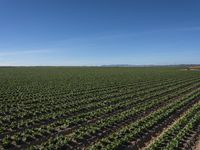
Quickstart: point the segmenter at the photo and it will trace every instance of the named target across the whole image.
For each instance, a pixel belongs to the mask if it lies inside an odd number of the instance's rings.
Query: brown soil
[[[192,67],[188,68],[191,70],[200,70],[200,66],[194,66]]]
[[[158,140],[160,140],[158,139],[164,135],[162,134],[164,134],[171,128],[180,120],[186,115],[189,110],[187,111],[179,118],[175,120],[172,124],[168,126],[160,133],[159,133],[148,142],[147,142],[143,148],[140,149],[142,150],[146,150],[147,149]]]
[[[200,150],[200,136],[195,147],[195,150]]]

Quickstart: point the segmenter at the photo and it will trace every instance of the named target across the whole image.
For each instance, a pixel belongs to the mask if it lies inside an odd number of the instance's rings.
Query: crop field
[[[94,150],[127,150],[131,149],[135,150],[139,149],[156,150],[162,149],[167,150],[175,150],[180,149],[187,150],[192,149],[196,150],[200,148],[200,71],[181,70],[181,68],[171,67],[146,67],[142,68],[114,67],[100,68],[102,67],[28,67],[8,68],[2,67],[0,70],[0,149],[23,149],[38,150],[42,149],[55,150],[81,149]]]
[[[191,70],[200,70],[200,66],[194,66],[192,67],[188,68]]]

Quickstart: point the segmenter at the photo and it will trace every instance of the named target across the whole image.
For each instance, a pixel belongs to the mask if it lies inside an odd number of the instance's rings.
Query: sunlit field
[[[148,149],[152,150],[163,149],[195,149],[200,133],[200,71],[195,71],[183,70],[173,67],[154,67],[150,68],[146,67],[141,68],[121,67],[106,68],[96,67],[31,67],[14,68],[0,68],[0,149],[88,149],[92,150],[101,149],[105,150],[118,149]]]

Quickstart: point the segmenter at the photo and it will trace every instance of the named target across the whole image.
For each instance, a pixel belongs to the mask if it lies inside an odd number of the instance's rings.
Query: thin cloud
[[[30,54],[43,53],[47,53],[52,51],[53,50],[48,50],[45,49],[41,50],[28,50],[24,51],[26,50],[21,51],[23,50],[19,51],[21,50],[15,51],[6,51],[0,52],[0,56],[8,56],[19,55]]]
[[[150,34],[160,33],[165,32],[172,32],[181,31],[185,32],[190,31],[200,31],[200,26],[195,26],[191,27],[186,27],[174,28],[156,29],[149,30],[137,32],[131,32],[121,31],[117,33],[112,33],[100,35],[93,35],[86,37],[76,37],[65,39],[58,41],[56,41],[56,44],[61,44],[66,43],[70,45],[71,44],[83,43],[85,46],[86,42],[89,42],[99,40],[103,40],[116,39],[120,38],[133,37],[144,36]]]
[[[139,32],[135,33],[130,33],[120,34],[109,36],[112,37],[118,37],[133,36],[139,36],[149,34],[159,33],[163,32],[167,32],[182,31],[200,31],[200,26],[195,26],[197,27],[187,27],[173,28],[163,29],[159,29],[144,31]]]
[[[196,27],[190,27],[180,28],[176,30],[185,31],[200,31],[200,27],[198,26]]]

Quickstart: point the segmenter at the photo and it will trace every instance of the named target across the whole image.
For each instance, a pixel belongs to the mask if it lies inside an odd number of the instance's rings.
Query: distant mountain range
[[[0,68],[11,68],[26,67],[191,67],[200,66],[200,64],[183,64],[167,65],[152,65],[154,64],[150,65],[152,64],[148,65],[139,65],[123,64],[111,64],[109,65],[105,65],[93,66],[95,65],[91,66],[87,65],[83,66],[85,65],[81,66],[0,66]]]
[[[183,64],[169,65],[152,65],[154,64],[150,65],[137,65],[123,64],[114,64],[110,65],[102,65],[99,67],[189,67],[196,66],[200,66],[200,64]]]

